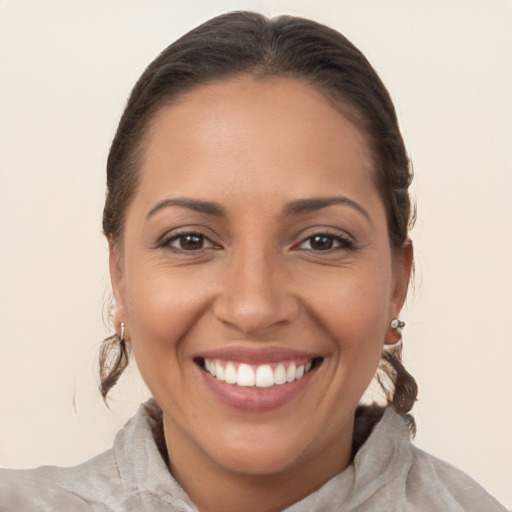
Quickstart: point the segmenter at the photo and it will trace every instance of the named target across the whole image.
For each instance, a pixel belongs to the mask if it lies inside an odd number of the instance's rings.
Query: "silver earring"
[[[122,322],[120,324],[120,331],[121,329],[120,338],[120,342],[122,345],[125,341],[124,337],[125,333],[125,324],[126,323]]]
[[[396,318],[391,321],[390,326],[392,329],[397,330],[401,329],[405,326],[405,322],[402,321],[397,318]]]

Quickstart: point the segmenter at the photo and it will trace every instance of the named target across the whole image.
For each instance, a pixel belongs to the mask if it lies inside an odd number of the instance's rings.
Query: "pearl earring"
[[[402,321],[397,318],[396,318],[391,321],[390,326],[392,329],[397,330],[401,329],[405,326],[405,322]]]

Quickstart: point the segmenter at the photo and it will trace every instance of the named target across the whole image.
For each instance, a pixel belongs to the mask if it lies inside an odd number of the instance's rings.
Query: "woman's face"
[[[372,164],[365,137],[315,88],[293,79],[242,77],[199,87],[157,113],[147,136],[138,187],[126,213],[121,258],[111,253],[111,268],[116,304],[116,322],[124,321],[141,374],[164,413],[164,425],[170,458],[178,473],[189,464],[254,475],[313,471],[335,474],[349,463],[354,410],[376,370],[384,343],[392,340],[389,323],[401,310],[409,276],[411,253],[408,247],[393,257],[388,239],[385,209],[374,183]]]

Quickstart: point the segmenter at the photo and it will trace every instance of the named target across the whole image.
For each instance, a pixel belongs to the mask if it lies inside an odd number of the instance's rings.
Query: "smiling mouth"
[[[194,360],[203,370],[218,381],[233,385],[234,387],[247,388],[274,388],[298,381],[320,365],[323,361],[323,357],[316,357],[305,360],[289,361],[268,364],[254,365],[233,361],[198,357]]]

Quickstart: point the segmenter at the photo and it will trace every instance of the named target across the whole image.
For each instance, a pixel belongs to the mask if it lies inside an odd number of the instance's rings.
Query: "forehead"
[[[233,194],[245,192],[250,189],[254,195],[284,193],[292,199],[309,188],[311,196],[325,195],[335,183],[342,187],[357,188],[373,186],[371,157],[366,138],[321,91],[304,82],[290,78],[245,76],[200,86],[181,96],[173,104],[161,108],[152,119],[143,146],[143,159],[139,186],[155,194],[172,186],[176,187],[173,193],[199,196],[210,193],[220,183]]]

